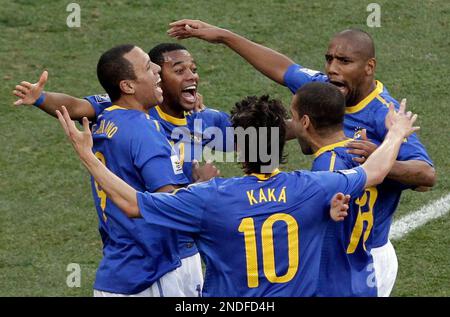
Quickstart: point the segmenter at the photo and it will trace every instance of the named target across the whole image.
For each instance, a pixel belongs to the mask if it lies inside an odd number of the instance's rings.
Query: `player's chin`
[[[180,100],[179,104],[180,104],[183,110],[189,112],[189,111],[193,111],[195,107],[195,102],[188,102],[184,100]]]

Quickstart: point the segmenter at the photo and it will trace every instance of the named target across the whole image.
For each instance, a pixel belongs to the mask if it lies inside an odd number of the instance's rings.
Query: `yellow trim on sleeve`
[[[345,112],[346,114],[350,114],[358,112],[365,108],[369,103],[383,91],[383,85],[380,81],[376,81],[376,88],[366,97],[356,105],[351,107],[346,107],[346,111]]]
[[[166,113],[157,105],[156,107],[155,105],[155,109],[160,117],[162,119],[173,124],[181,126],[186,125],[187,125],[187,120],[184,116],[184,118],[177,118],[170,115]]]
[[[321,148],[313,154],[315,158],[327,151],[330,151],[337,147],[343,147],[349,142],[355,140],[350,138],[345,140],[331,144],[328,145]]]

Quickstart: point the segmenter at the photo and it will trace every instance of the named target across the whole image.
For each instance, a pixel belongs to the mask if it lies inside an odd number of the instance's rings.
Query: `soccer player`
[[[218,145],[215,150],[225,150],[226,143],[225,139],[214,142],[215,135],[209,135],[202,132],[213,126],[221,130],[221,135],[226,136],[226,127],[230,126],[229,117],[226,113],[204,107],[199,111],[193,112],[194,108],[202,106],[202,100],[197,91],[199,78],[195,61],[187,49],[179,44],[169,43],[162,43],[151,49],[149,53],[150,59],[161,67],[161,87],[163,91],[163,101],[147,110],[151,118],[157,121],[157,125],[174,146],[181,163],[185,175],[191,184],[199,179],[198,173],[214,173],[215,167],[208,164],[201,168],[196,168],[193,174],[193,160],[201,161],[202,147],[211,144]],[[72,118],[80,119],[84,116],[94,121],[108,108],[114,105],[108,95],[95,95],[80,99],[65,94],[52,92],[43,92],[48,76],[45,70],[37,83],[33,84],[26,82],[17,85],[14,94],[19,97],[15,104],[33,104],[38,105],[40,109],[56,117],[56,111],[62,104],[66,106]],[[178,270],[182,277],[184,291],[187,296],[196,296],[199,292],[203,283],[203,277],[200,256],[192,238],[189,234],[180,232],[178,236],[182,267]],[[173,133],[176,128],[180,133]],[[235,150],[231,146],[229,150]]]
[[[344,131],[349,138],[358,135],[362,129],[366,129],[368,138],[378,144],[382,142],[387,132],[384,123],[388,108],[388,104],[392,102],[397,109],[400,105],[389,93],[382,83],[375,80],[375,72],[376,64],[374,44],[370,35],[363,31],[351,29],[340,32],[331,39],[325,57],[326,74],[311,70],[295,63],[289,58],[275,51],[251,41],[228,30],[222,29],[198,20],[181,20],[170,24],[169,35],[181,39],[195,37],[214,43],[222,43],[232,49],[265,75],[278,83],[287,86],[293,94],[304,84],[315,81],[329,82],[337,86],[346,98],[346,111],[344,119]],[[383,199],[384,211],[377,214],[374,220],[373,232],[374,244],[372,252],[377,280],[379,296],[389,296],[395,282],[398,266],[395,250],[388,238],[394,212],[398,204],[402,191],[408,188],[422,191],[435,185],[436,177],[432,162],[425,149],[414,133],[403,143],[396,161],[386,180],[386,187],[390,187]],[[364,142],[354,141],[351,146],[355,147],[351,152],[358,155],[366,155],[370,150]]]
[[[155,121],[150,118],[147,112],[150,107],[162,102],[163,93],[160,87],[160,67],[152,62],[143,50],[133,45],[122,45],[110,49],[100,57],[97,67],[98,80],[111,97],[114,105],[104,110],[93,127],[93,155],[100,161],[135,188],[144,191],[171,191],[189,182],[184,176],[176,154]],[[181,264],[177,244],[177,234],[173,230],[146,223],[142,220],[125,218],[119,206],[108,199],[101,186],[92,179],[92,189],[99,220],[99,229],[103,244],[103,257],[97,271],[94,287],[94,296],[184,296],[177,269]]]
[[[416,118],[410,113],[406,114],[403,104],[397,114],[391,106],[388,121],[391,126],[382,145],[373,153],[361,167],[341,172],[318,172],[296,171],[289,173],[281,172],[276,168],[270,173],[260,174],[264,164],[258,150],[256,160],[252,160],[252,149],[259,149],[258,142],[250,142],[250,138],[245,138],[245,146],[237,151],[244,157],[243,168],[247,175],[230,179],[214,178],[210,181],[190,186],[170,194],[153,194],[137,191],[111,172],[97,160],[91,150],[92,141],[87,118],[83,119],[84,132],[79,131],[63,107],[63,113],[57,112],[61,124],[83,163],[110,198],[130,217],[142,216],[146,222],[195,233],[197,245],[206,263],[205,283],[203,290],[203,296],[310,296],[316,293],[319,274],[319,264],[323,238],[328,223],[331,197],[338,192],[354,195],[369,187],[380,183],[392,167],[403,139],[417,129],[412,126]],[[278,133],[278,142],[268,142],[270,154],[276,147],[280,156],[271,160],[283,161],[283,150],[285,142],[285,124],[286,112],[281,103],[264,96],[260,98],[250,97],[236,104],[232,112],[231,119],[234,127],[248,128],[275,127]],[[344,212],[330,215],[336,220],[346,216]],[[268,129],[269,134],[276,133]]]
[[[352,197],[347,217],[341,222],[329,222],[325,236],[320,265],[318,296],[336,297],[363,296],[377,296],[377,289],[373,266],[373,260],[370,252],[372,241],[371,228],[373,224],[373,216],[382,206],[377,200],[377,187],[371,187]],[[345,98],[336,87],[328,83],[315,82],[306,84],[299,89],[292,99],[291,108],[294,132],[300,144],[302,152],[307,155],[313,154],[315,158],[312,165],[311,171],[333,171],[350,169],[359,165],[354,159],[354,154],[347,153],[348,149],[346,145],[352,140],[344,134],[343,125],[345,110]]]

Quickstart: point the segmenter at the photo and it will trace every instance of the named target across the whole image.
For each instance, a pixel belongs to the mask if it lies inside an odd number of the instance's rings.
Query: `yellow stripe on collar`
[[[316,157],[317,157],[324,153],[324,152],[332,150],[337,147],[342,147],[349,142],[355,140],[350,138],[345,140],[331,144],[328,145],[321,148],[313,154],[315,158]]]
[[[358,112],[365,108],[369,103],[383,91],[383,85],[380,81],[376,81],[376,88],[366,97],[356,105],[351,107],[346,107],[345,114],[350,114]]]
[[[129,109],[116,105],[112,105],[114,106],[111,106],[105,109],[105,111],[112,111],[121,109],[122,110],[127,110]]]
[[[177,118],[170,115],[164,112],[163,111],[159,106],[155,106],[155,108],[157,112],[161,119],[162,119],[175,125],[177,125],[182,126],[187,125],[187,120],[184,116],[184,118]]]
[[[271,174],[256,173],[252,173],[246,176],[254,176],[258,178],[260,180],[265,181],[274,176],[275,176],[280,173],[280,171],[277,167]]]

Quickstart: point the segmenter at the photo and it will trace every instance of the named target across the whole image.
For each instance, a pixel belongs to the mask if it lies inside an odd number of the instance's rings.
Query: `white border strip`
[[[418,210],[412,213],[405,216],[394,222],[391,228],[389,239],[394,240],[400,239],[406,235],[411,232],[425,224],[431,220],[438,218],[447,214],[450,210],[450,194],[447,195],[429,204],[424,206]]]

